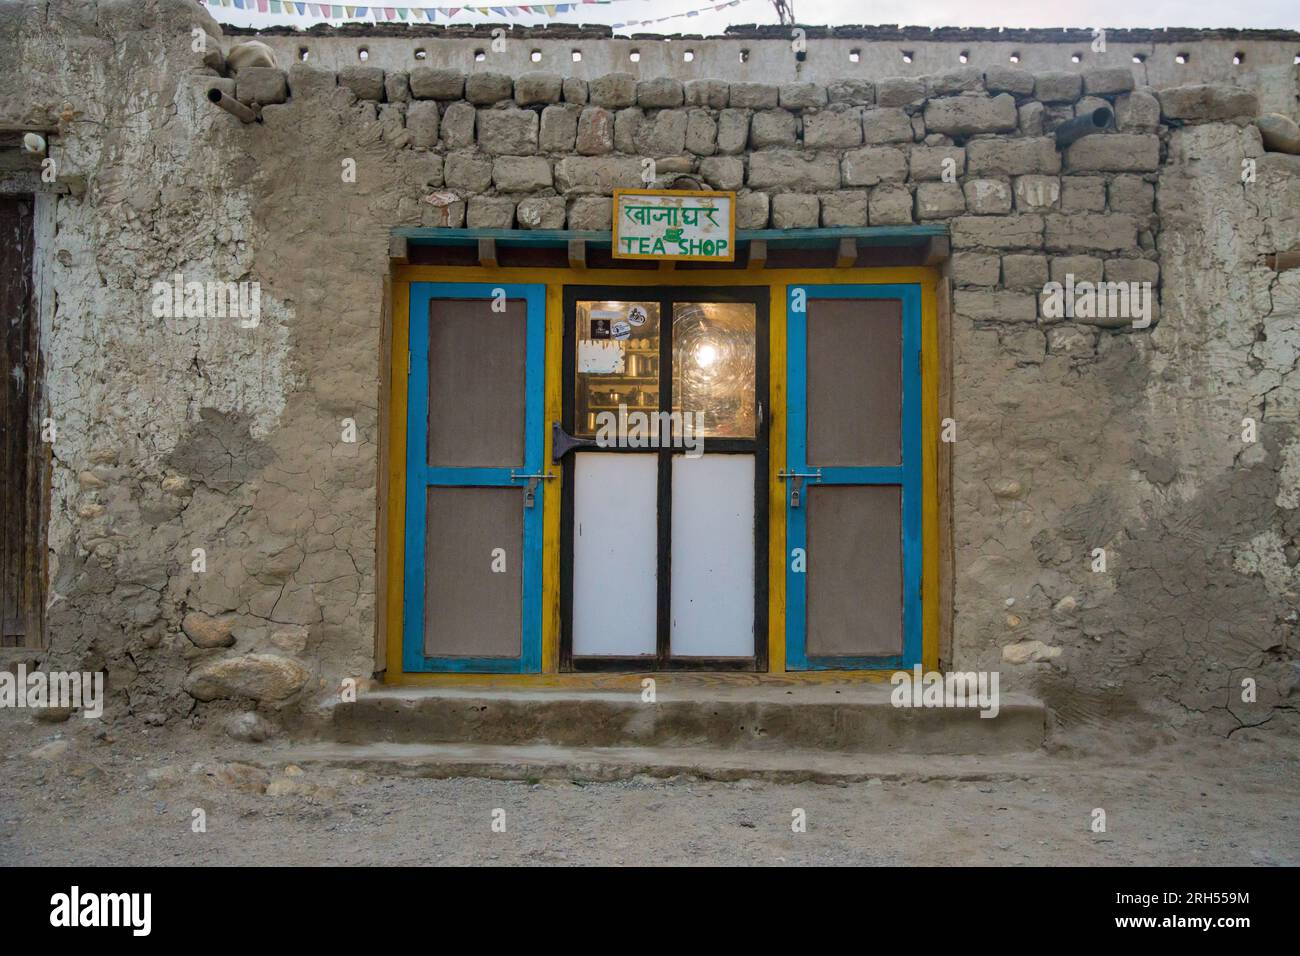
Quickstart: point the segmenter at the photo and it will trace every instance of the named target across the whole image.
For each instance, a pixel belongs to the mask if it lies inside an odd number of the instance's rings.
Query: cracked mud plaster
[[[376,440],[382,286],[391,227],[435,225],[443,212],[419,201],[441,182],[441,153],[414,149],[397,105],[360,101],[340,87],[265,108],[264,123],[245,126],[206,102],[201,55],[189,51],[192,25],[221,35],[204,10],[180,0],[115,0],[92,5],[54,0],[0,7],[0,62],[20,64],[15,84],[0,87],[0,111],[7,117],[73,114],[54,156],[89,183],[84,199],[60,198],[42,250],[48,397],[57,424],[50,526],[50,661],[106,669],[112,699],[136,713],[212,723],[248,708],[240,693],[264,694],[258,708],[291,714],[341,679],[371,673],[375,607]],[[1263,153],[1254,127],[1209,122],[1161,133],[1167,158],[1156,183],[1156,212],[1142,242],[1160,255],[1160,323],[1142,334],[1081,324],[953,321],[955,620],[952,665],[1002,669],[1004,690],[1019,684],[1047,698],[1064,730],[1154,710],[1156,724],[1224,734],[1245,724],[1292,722],[1300,520],[1296,371],[1300,348],[1300,273],[1266,269],[1264,255],[1300,245],[1300,174]],[[152,319],[150,287],[179,271],[188,279],[260,282],[261,324]],[[1037,641],[1046,649],[1023,664],[1002,664],[1004,647]],[[1241,677],[1257,679],[1259,702],[1240,703]],[[1241,420],[1258,421],[1259,442],[1242,445]],[[1241,159],[1257,159],[1257,183],[1240,182]],[[1090,571],[1091,549],[1106,548],[1108,571]],[[342,418],[356,420],[359,442],[340,441]],[[206,551],[207,571],[191,571],[193,548]],[[346,159],[356,161],[355,183],[341,177]]]
[[[1175,132],[1169,147],[1179,164],[1163,168],[1157,190],[1162,298],[1162,322],[1149,336],[1070,330],[1009,349],[1004,332],[956,324],[955,408],[964,433],[955,448],[957,558],[955,660],[992,662],[1000,644],[1035,640],[1064,648],[1058,662],[1017,669],[1048,702],[1064,730],[1151,708],[1173,727],[1195,726],[1219,733],[1295,716],[1294,677],[1300,548],[1296,453],[1300,342],[1299,273],[1273,273],[1261,261],[1267,252],[1299,243],[1300,178],[1259,159],[1259,181],[1246,187],[1240,181],[1241,159],[1263,156],[1255,129],[1212,123]],[[1258,421],[1259,441],[1252,445],[1240,440],[1245,416]],[[1240,701],[1244,676],[1258,683],[1257,703]],[[1091,571],[1093,548],[1107,549],[1107,572]],[[1005,613],[1007,597],[1016,598],[1014,615]],[[996,495],[1013,480],[1015,496]]]

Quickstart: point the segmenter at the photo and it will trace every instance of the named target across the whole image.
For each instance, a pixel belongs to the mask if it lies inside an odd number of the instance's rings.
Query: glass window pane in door
[[[657,413],[659,405],[660,306],[657,302],[611,301],[580,301],[576,303],[575,392],[574,435],[581,437],[593,437],[598,433],[602,412],[618,417],[620,406],[625,406],[628,413],[637,412]]]
[[[753,439],[756,432],[756,306],[752,303],[691,302],[673,304],[673,411],[695,414],[695,435],[708,438]]]

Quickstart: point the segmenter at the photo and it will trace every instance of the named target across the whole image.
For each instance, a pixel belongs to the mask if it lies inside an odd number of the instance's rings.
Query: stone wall
[[[1216,84],[1146,89],[1128,63],[1031,72],[1009,65],[971,65],[922,76],[874,73],[814,81],[545,72],[297,63],[223,75],[231,40],[189,0],[71,3],[56,1],[0,9],[1,120],[58,123],[53,152],[64,176],[85,176],[85,195],[60,197],[40,243],[50,415],[60,426],[54,451],[49,661],[106,668],[117,703],[146,720],[211,720],[254,699],[265,712],[294,708],[373,668],[379,310],[392,226],[609,229],[611,190],[642,185],[643,158],[653,158],[659,185],[696,181],[737,192],[740,228],[948,223],[952,233],[956,666],[997,667],[1049,699],[1066,729],[1141,710],[1168,724],[1220,731],[1293,716],[1300,517],[1296,368],[1300,355],[1300,270],[1275,272],[1263,257],[1300,245],[1300,158],[1262,149],[1257,89]],[[1069,274],[1078,280],[1151,281],[1159,294],[1153,323],[1054,319],[1040,297],[1045,282]],[[150,287],[178,272],[187,279],[260,282],[261,324],[154,319]],[[1062,123],[1103,106],[1115,112],[1115,128],[1059,151],[1052,133]],[[205,100],[213,85],[260,109],[262,123],[243,125]],[[1295,115],[1295,67],[1285,88],[1272,78],[1268,107]],[[1258,681],[1259,701],[1240,704],[1241,677]],[[207,56],[191,48],[196,24],[211,40]],[[1259,441],[1241,442],[1244,417],[1258,421]],[[1107,550],[1107,572],[1091,571],[1093,549]],[[341,441],[343,419],[356,421],[359,441]],[[207,571],[192,571],[193,548],[204,548]],[[1255,160],[1253,183],[1242,182],[1243,160]]]

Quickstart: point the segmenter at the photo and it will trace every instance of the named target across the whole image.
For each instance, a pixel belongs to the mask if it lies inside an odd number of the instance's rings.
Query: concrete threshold
[[[851,784],[864,782],[993,781],[1034,779],[1061,769],[1042,753],[993,758],[817,752],[740,752],[701,748],[573,748],[542,745],[504,746],[446,744],[353,744],[323,743],[294,746],[253,760],[274,769],[287,764],[355,770],[381,775],[446,779],[463,777],[526,781],[557,780],[584,782],[611,782],[642,776],[657,778],[683,777],[717,781],[758,780],[771,783],[801,783]]]
[[[737,751],[752,755],[793,751],[848,753],[983,754],[1020,753],[1040,749],[1047,733],[1047,710],[1041,701],[1021,695],[1002,695],[996,717],[982,717],[976,707],[905,708],[892,706],[889,685],[863,683],[790,685],[670,683],[660,687],[653,702],[643,700],[640,689],[571,688],[501,689],[448,687],[384,688],[364,693],[356,702],[333,704],[324,736],[340,744],[452,744],[499,747],[542,745],[559,748],[659,748]]]

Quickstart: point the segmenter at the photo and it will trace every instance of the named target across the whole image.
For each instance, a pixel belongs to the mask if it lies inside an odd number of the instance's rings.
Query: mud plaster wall
[[[953,231],[955,666],[992,667],[1047,698],[1065,727],[1147,709],[1163,724],[1215,731],[1292,718],[1300,535],[1300,440],[1296,426],[1300,320],[1300,271],[1273,272],[1262,256],[1300,245],[1300,160],[1263,150],[1251,118],[1260,107],[1240,87],[1160,96],[1066,64],[1046,73],[970,68],[932,76],[780,84],[647,82],[530,76],[478,78],[470,105],[450,74],[387,73],[303,67],[227,81],[230,92],[263,105],[263,123],[243,126],[203,98],[222,67],[190,50],[192,27],[222,37],[206,13],[186,0],[25,4],[0,7],[0,120],[61,123],[52,152],[64,174],[87,177],[84,197],[61,196],[39,246],[49,414],[55,423],[48,664],[106,668],[116,705],[148,720],[205,719],[239,706],[291,712],[372,668],[379,320],[390,227],[416,225],[607,228],[610,189],[639,183],[641,155],[656,156],[661,174],[690,173],[718,188],[739,188],[741,228],[949,221]],[[1047,277],[1069,270],[1084,278],[1152,278],[1161,291],[1156,325],[1145,331],[1045,319],[1035,294]],[[261,324],[153,319],[150,285],[179,271],[189,280],[259,281]],[[1120,129],[1060,159],[1047,134],[1060,122],[1101,103],[1117,108]],[[1266,64],[1268,108],[1295,114],[1295,69],[1286,102],[1276,63]],[[1259,702],[1240,704],[1240,677],[1258,680]],[[1242,444],[1241,420],[1258,420],[1260,441]],[[1089,570],[1094,547],[1108,549],[1108,572]],[[1257,159],[1257,182],[1241,183],[1241,159]],[[940,161],[958,162],[958,183],[941,182]],[[341,442],[341,419],[356,420],[359,441]],[[341,159],[357,160],[356,183],[342,182]],[[206,549],[207,572],[191,571],[193,548]]]

